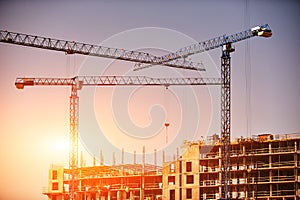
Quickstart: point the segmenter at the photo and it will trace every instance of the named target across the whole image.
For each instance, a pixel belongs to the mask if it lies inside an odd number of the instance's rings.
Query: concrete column
[[[117,200],[122,200],[122,196],[121,191],[117,191]]]
[[[117,190],[117,200],[125,200],[126,198],[126,194],[124,193],[127,193],[123,190],[119,190],[118,192]]]
[[[91,193],[88,193],[87,198],[87,200],[91,200]]]
[[[140,189],[140,200],[144,200],[144,189]]]
[[[133,191],[130,191],[130,200],[134,200],[134,198]]]
[[[111,200],[111,193],[112,192],[108,191],[108,200]]]

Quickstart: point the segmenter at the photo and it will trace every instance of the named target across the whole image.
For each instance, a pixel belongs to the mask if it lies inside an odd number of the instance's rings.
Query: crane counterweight
[[[24,86],[33,86],[34,84],[34,79],[30,78],[18,78],[15,83],[16,88],[19,89],[24,89]]]

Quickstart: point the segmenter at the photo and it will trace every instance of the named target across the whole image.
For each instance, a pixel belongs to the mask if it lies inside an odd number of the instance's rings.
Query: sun
[[[55,152],[68,153],[70,149],[70,144],[68,140],[64,138],[61,139],[57,140],[56,140],[52,142],[52,145],[53,149]]]

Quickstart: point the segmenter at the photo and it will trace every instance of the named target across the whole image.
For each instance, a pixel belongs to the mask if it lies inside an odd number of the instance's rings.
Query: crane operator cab
[[[257,36],[264,37],[270,37],[272,36],[272,32],[268,24],[263,24],[265,25],[257,26],[251,29],[252,33]]]

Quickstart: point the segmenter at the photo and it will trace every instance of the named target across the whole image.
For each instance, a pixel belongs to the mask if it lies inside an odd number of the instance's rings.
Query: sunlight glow
[[[59,139],[61,140],[52,141],[51,144],[53,151],[62,153],[66,153],[66,155],[69,151],[69,141],[66,139]]]

